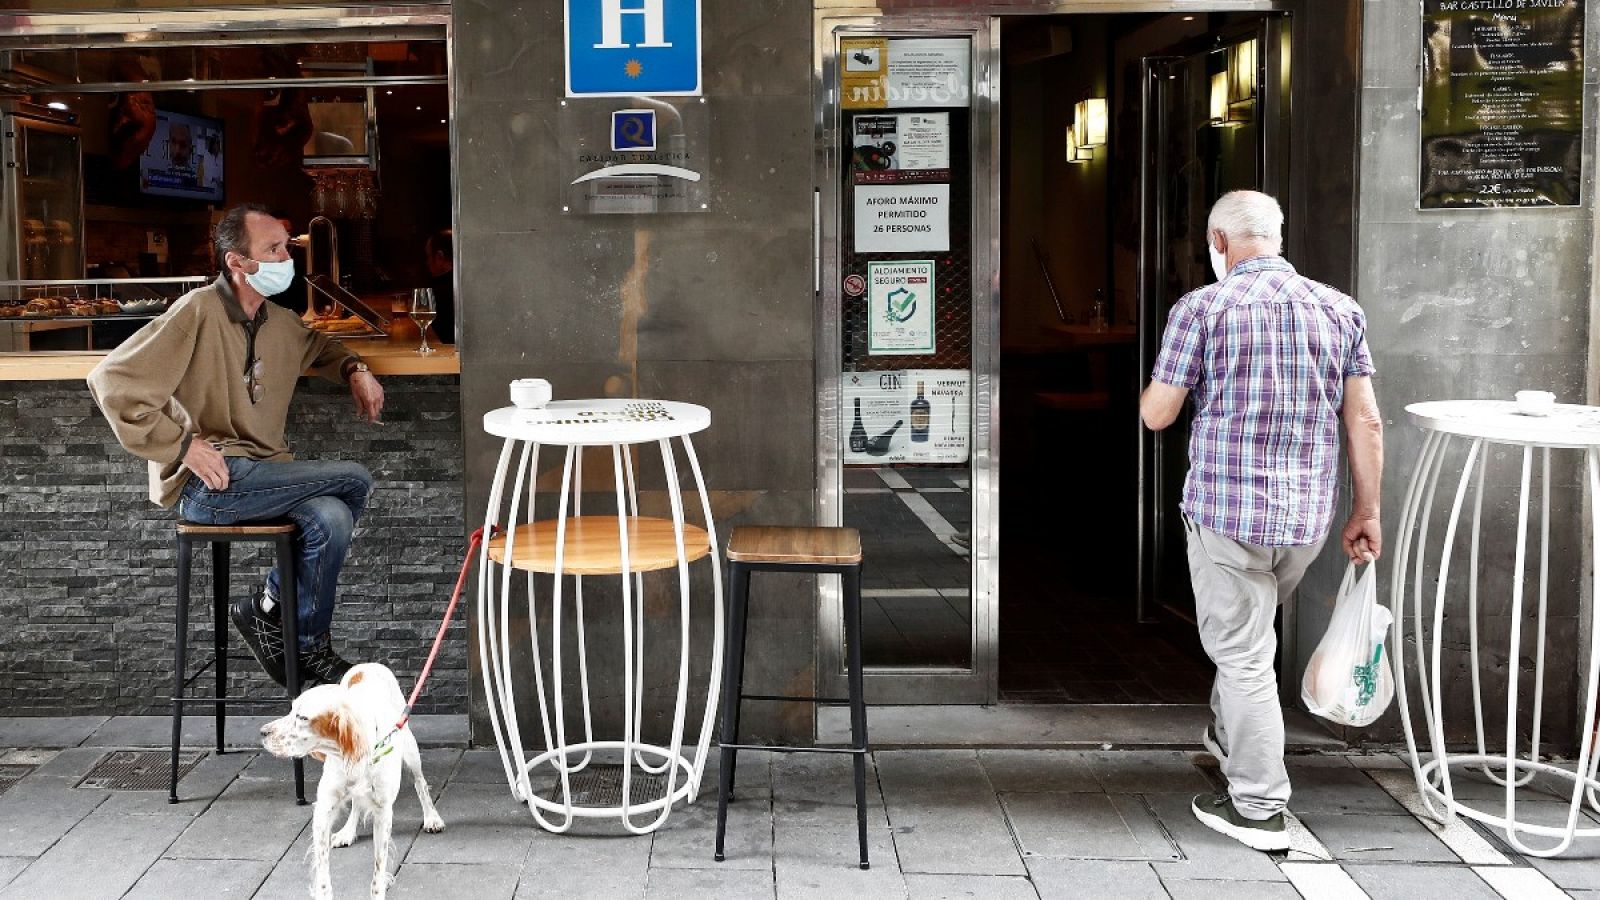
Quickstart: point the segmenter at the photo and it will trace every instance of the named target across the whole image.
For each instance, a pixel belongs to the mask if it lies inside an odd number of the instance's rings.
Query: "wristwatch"
[[[350,375],[353,375],[357,373],[370,373],[370,367],[365,363],[361,361],[356,361],[351,369]]]

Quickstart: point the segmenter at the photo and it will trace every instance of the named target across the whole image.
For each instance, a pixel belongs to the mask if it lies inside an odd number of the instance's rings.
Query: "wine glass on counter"
[[[427,342],[427,331],[437,315],[434,294],[432,288],[418,288],[413,290],[411,305],[411,317],[418,327],[421,335],[421,344],[416,352],[424,355],[436,352]]]

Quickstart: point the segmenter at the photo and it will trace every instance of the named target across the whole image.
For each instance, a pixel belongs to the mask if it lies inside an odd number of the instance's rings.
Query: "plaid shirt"
[[[1196,407],[1189,447],[1190,466],[1181,508],[1191,520],[1226,537],[1257,546],[1298,546],[1319,543],[1327,534],[1336,492],[1339,428],[1345,378],[1373,374],[1363,311],[1349,296],[1300,275],[1281,257],[1260,256],[1237,263],[1225,279],[1187,294],[1172,308],[1152,379],[1191,391]]]

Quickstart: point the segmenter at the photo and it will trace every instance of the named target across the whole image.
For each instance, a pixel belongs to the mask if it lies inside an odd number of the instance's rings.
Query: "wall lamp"
[[[1070,163],[1088,162],[1094,158],[1094,148],[1105,145],[1108,138],[1108,117],[1107,102],[1105,98],[1087,98],[1074,105],[1074,117],[1067,129],[1067,147],[1066,160]]]
[[[1078,141],[1078,125],[1074,122],[1068,124],[1065,130],[1066,142],[1065,161],[1070,164],[1086,163],[1092,160],[1094,156],[1094,152],[1092,148],[1081,146]]]
[[[1256,95],[1256,41],[1252,39],[1226,47],[1225,69],[1213,74],[1210,81],[1208,109],[1211,125],[1220,127],[1248,122],[1253,118]]]

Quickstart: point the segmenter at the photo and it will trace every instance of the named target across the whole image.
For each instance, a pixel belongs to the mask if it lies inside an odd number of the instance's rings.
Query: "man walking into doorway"
[[[214,283],[193,291],[107,356],[89,375],[89,389],[125,450],[150,461],[150,499],[195,523],[217,525],[285,517],[297,524],[297,598],[280,598],[277,569],[269,573],[263,594],[234,602],[230,616],[269,677],[284,685],[286,662],[275,606],[280,601],[297,604],[301,686],[338,682],[351,665],[332,650],[329,637],[338,576],[373,483],[369,472],[356,462],[293,460],[284,434],[290,401],[301,373],[310,368],[329,380],[349,385],[359,417],[376,423],[385,403],[382,388],[356,355],[339,343],[306,328],[294,313],[266,300],[286,290],[294,274],[285,227],[263,205],[247,204],[230,209],[214,227],[213,244],[221,274]]]
[[[1208,216],[1208,247],[1218,282],[1184,295],[1172,310],[1149,386],[1141,397],[1141,416],[1148,427],[1158,431],[1173,424],[1191,393],[1195,403],[1182,507],[1200,638],[1217,669],[1211,703],[1215,721],[1202,738],[1228,780],[1228,793],[1195,797],[1192,810],[1205,825],[1259,850],[1285,850],[1290,846],[1283,813],[1291,790],[1284,759],[1284,728],[1275,670],[1275,610],[1291,595],[1328,535],[1337,489],[1340,421],[1345,427],[1353,491],[1351,514],[1341,534],[1344,552],[1353,560],[1374,560],[1381,552],[1380,501],[1383,427],[1370,377],[1374,371],[1366,339],[1364,314],[1351,297],[1302,276],[1281,256],[1283,213],[1274,198],[1255,191],[1234,191],[1220,198]]]

